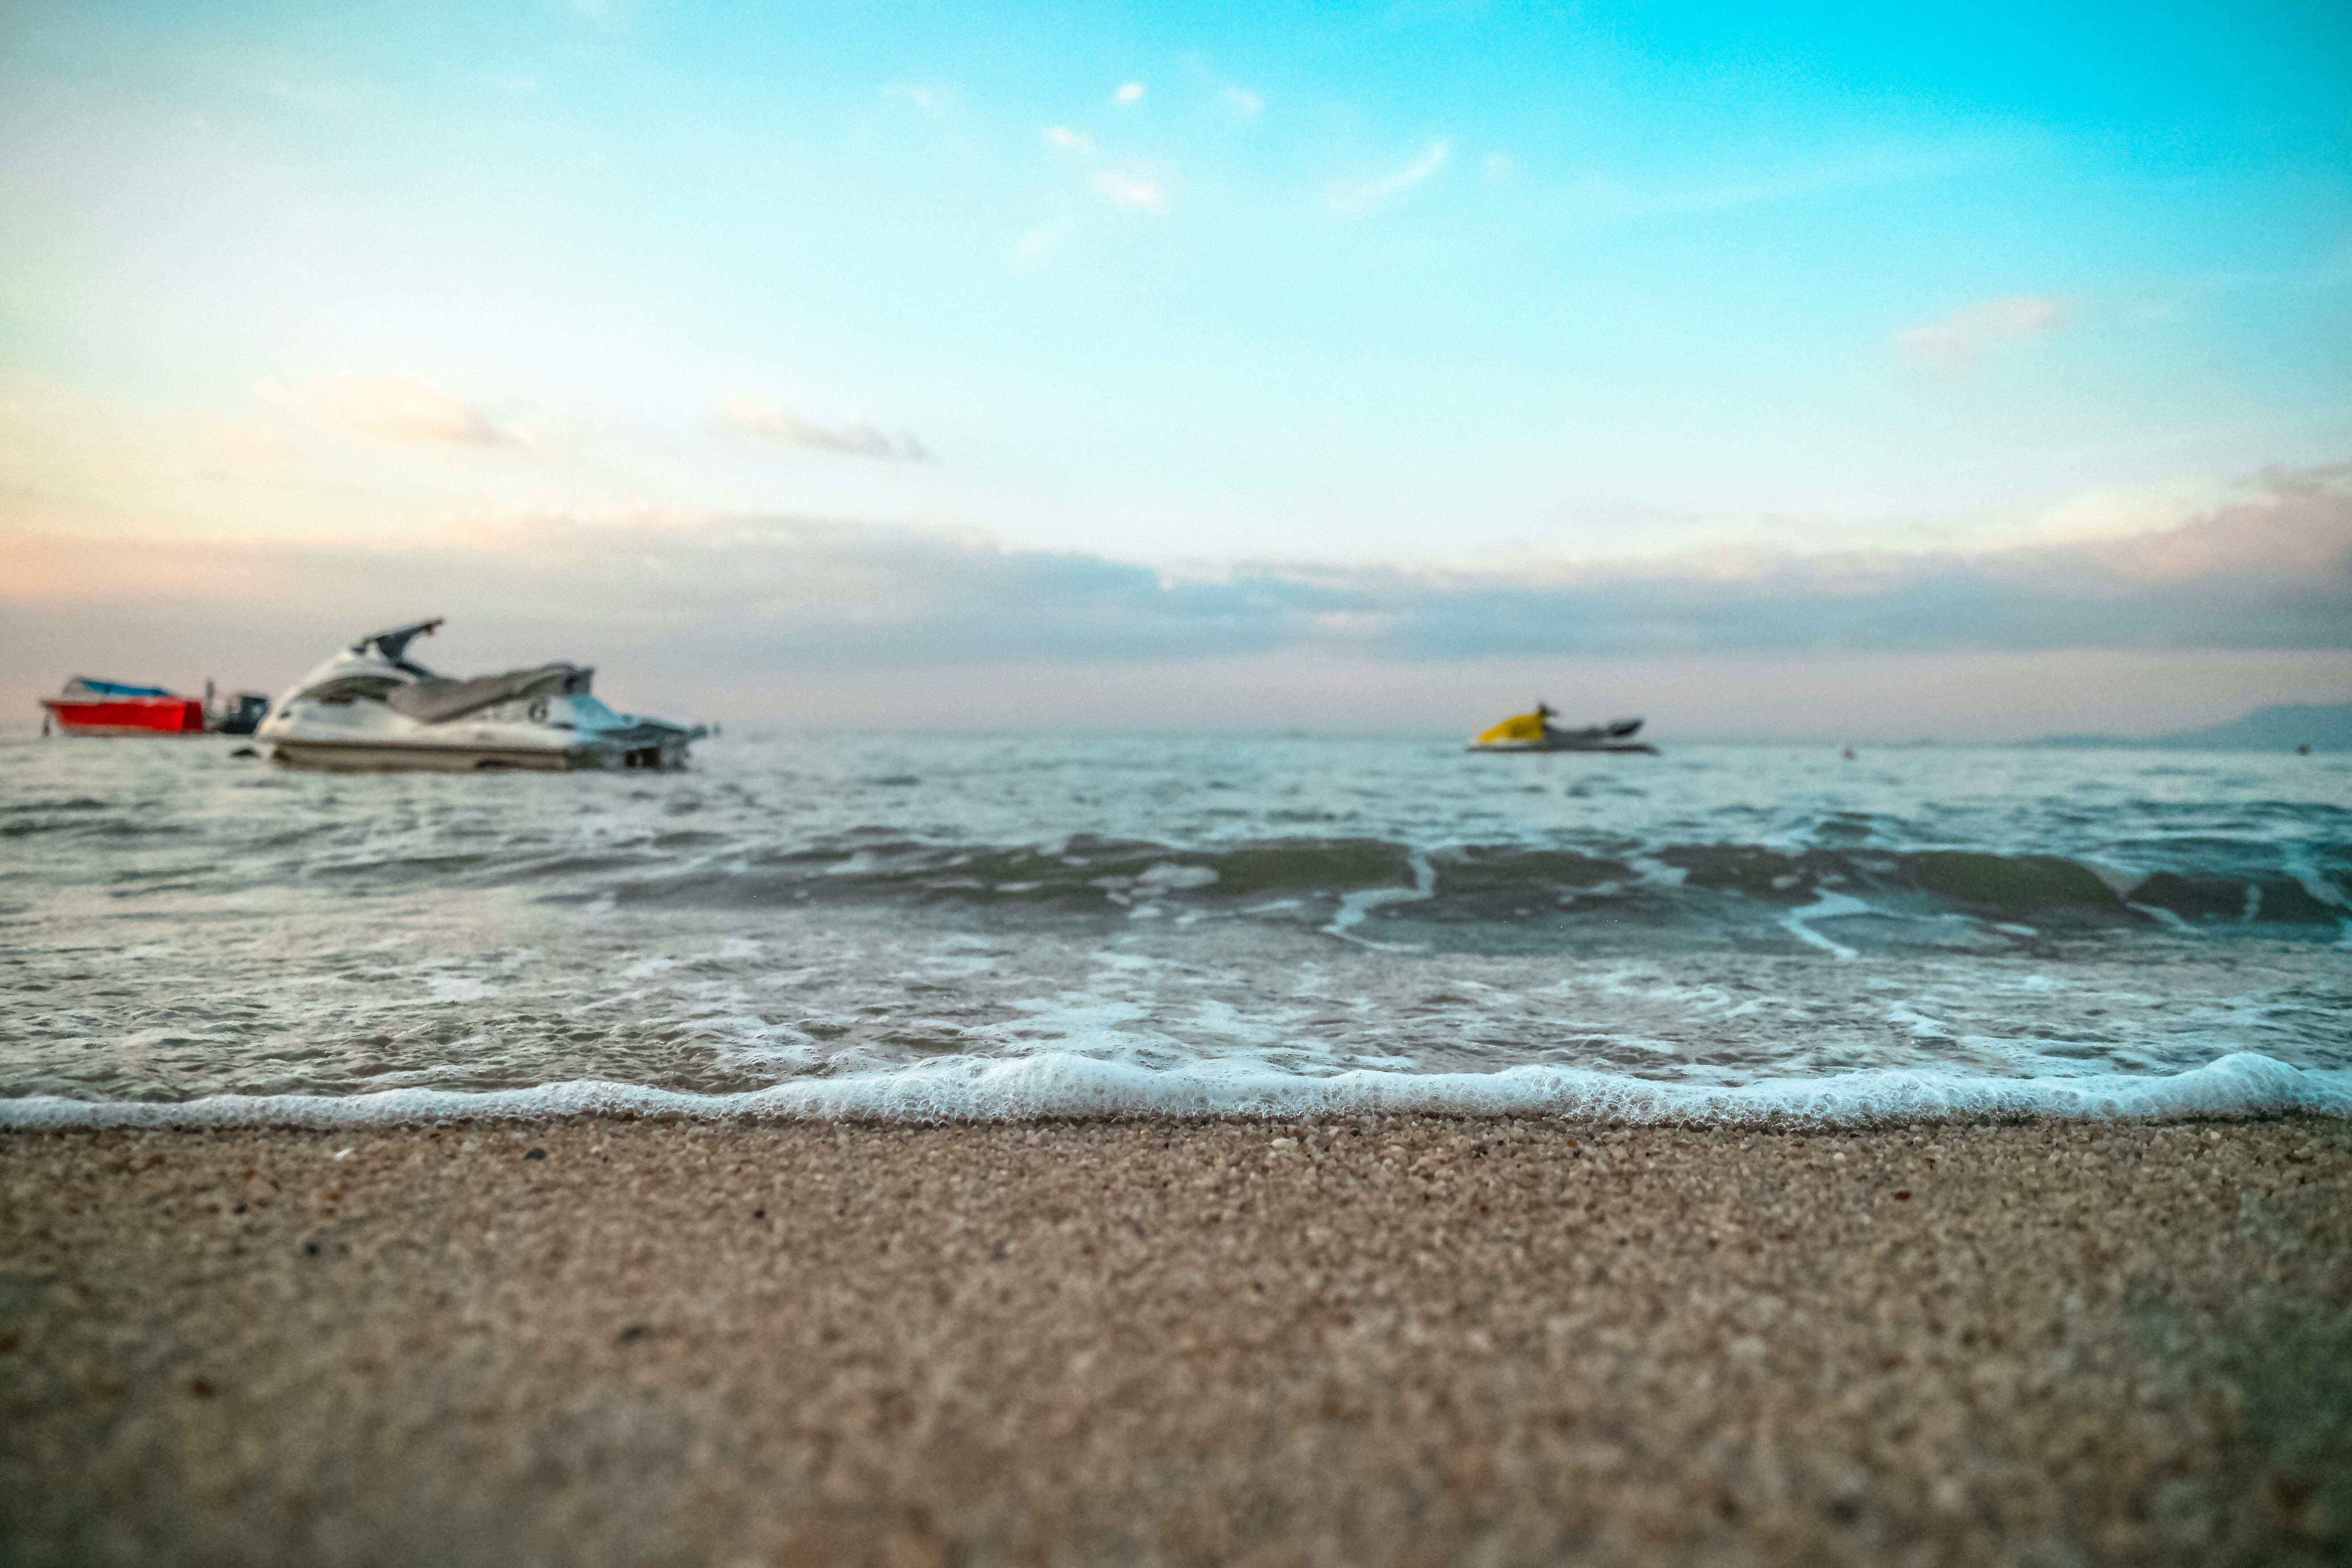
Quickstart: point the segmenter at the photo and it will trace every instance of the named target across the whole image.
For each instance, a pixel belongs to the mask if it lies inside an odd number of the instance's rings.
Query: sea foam
[[[2235,1053],[2179,1074],[1995,1078],[1916,1068],[1874,1070],[1716,1088],[1659,1083],[1586,1070],[1535,1065],[1486,1073],[1419,1074],[1362,1070],[1309,1077],[1192,1064],[1164,1071],[1067,1054],[1044,1053],[1021,1058],[937,1058],[901,1069],[783,1084],[738,1094],[695,1095],[594,1079],[477,1093],[411,1089],[344,1096],[218,1095],[176,1102],[127,1102],[35,1096],[0,1101],[0,1128],[394,1125],[460,1119],[679,1115],[697,1118],[855,1119],[916,1122],[1133,1116],[1546,1115],[1568,1120],[1864,1126],[1902,1121],[2074,1116],[2171,1120],[2303,1112],[2352,1118],[2352,1069],[2302,1069],[2254,1053]]]

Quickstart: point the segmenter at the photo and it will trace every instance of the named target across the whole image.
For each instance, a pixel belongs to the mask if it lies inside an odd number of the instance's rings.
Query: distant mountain
[[[2110,736],[2075,735],[2049,737],[2032,743],[2044,746],[2286,751],[2306,744],[2314,752],[2352,751],[2352,702],[2327,705],[2302,704],[2268,706],[2229,722],[2200,730],[2180,731],[2145,740],[2127,740]]]

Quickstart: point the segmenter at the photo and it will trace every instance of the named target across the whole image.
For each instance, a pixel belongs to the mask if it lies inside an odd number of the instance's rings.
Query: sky
[[[0,713],[24,713],[69,674],[281,689],[341,640],[427,614],[451,617],[433,657],[458,672],[564,657],[596,663],[608,700],[680,717],[786,724],[1479,727],[1541,694],[1575,718],[1646,711],[1661,734],[1880,740],[2188,728],[2267,702],[2352,700],[2352,15],[2339,5],[1545,5],[1417,0],[1360,6],[706,5],[654,1],[84,5],[19,0],[0,10]]]

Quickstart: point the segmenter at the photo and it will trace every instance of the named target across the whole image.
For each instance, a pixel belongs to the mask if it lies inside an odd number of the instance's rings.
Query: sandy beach
[[[2324,1119],[2193,1125],[2062,1122],[1809,1132],[1403,1118],[1326,1123],[1150,1121],[957,1127],[596,1120],[320,1130],[13,1132],[0,1144],[0,1556],[13,1563],[2329,1563],[2352,1550],[2352,1126]]]

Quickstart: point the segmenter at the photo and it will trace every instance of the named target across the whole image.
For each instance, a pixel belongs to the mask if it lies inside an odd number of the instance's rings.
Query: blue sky
[[[261,551],[310,551],[322,602],[428,613],[436,549],[508,550],[551,521],[640,539],[656,557],[691,531],[789,526],[865,563],[920,539],[928,563],[1082,559],[1176,595],[1245,580],[1405,582],[1446,636],[1361,643],[1369,692],[1382,664],[1558,658],[1566,689],[1593,658],[1677,658],[1747,626],[1752,658],[1916,654],[1886,617],[1822,616],[1822,574],[1886,556],[1918,584],[2030,577],[2061,551],[2293,510],[2297,601],[2213,633],[2169,580],[2127,633],[2089,616],[2081,645],[2246,657],[2246,622],[2281,624],[2263,676],[2213,703],[2352,696],[2352,500],[2307,477],[2352,458],[2352,29],[2342,6],[1727,7],[1408,4],[1359,7],[728,6],[656,4],[72,6],[18,3],[0,17],[0,533],[21,556],[19,633],[0,637],[0,679],[27,691],[135,645],[134,576],[35,571],[98,539],[167,542],[227,582]],[[1717,588],[1644,599],[1650,641],[1543,643],[1496,593],[1627,574]],[[1169,658],[1142,629],[1132,647],[1042,631],[1021,647],[1032,666]],[[868,574],[868,620],[932,647],[929,599]],[[1984,654],[2063,654],[2032,616],[1986,616]],[[1016,623],[1053,573],[969,568]],[[1255,621],[1230,654],[1273,658],[1282,639]]]

